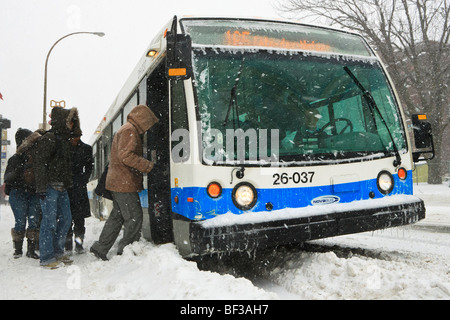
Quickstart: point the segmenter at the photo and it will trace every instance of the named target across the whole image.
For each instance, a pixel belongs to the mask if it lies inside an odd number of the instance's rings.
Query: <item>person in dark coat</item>
[[[33,152],[37,141],[43,132],[39,131],[31,132],[30,130],[19,128],[16,133],[15,137],[17,148],[16,152],[8,161],[4,176],[5,184],[5,193],[9,196],[9,200],[15,219],[15,226],[11,230],[14,248],[14,258],[18,258],[22,256],[23,252],[23,242],[26,235],[27,239],[27,249],[26,256],[31,258],[38,259],[39,257],[35,252],[38,239],[39,239],[39,221],[41,213],[39,198],[36,193],[35,186],[34,173],[32,165],[33,161]],[[26,226],[28,220],[28,229]]]
[[[72,225],[67,235],[65,247],[66,251],[72,251],[73,248],[73,239],[75,244],[75,251],[78,253],[84,253],[83,244],[85,232],[85,218],[91,217],[89,198],[88,200],[87,186],[92,170],[93,164],[92,147],[81,140],[82,131],[78,128],[72,132],[71,142],[73,183],[73,187],[68,189],[72,216]]]
[[[67,234],[72,222],[69,197],[67,190],[71,188],[73,183],[72,178],[72,168],[70,134],[74,127],[79,126],[78,113],[77,109],[73,108],[68,110],[60,107],[53,107],[51,114],[51,129],[44,134],[38,141],[36,154],[34,164],[36,183],[36,191],[39,195],[42,212],[42,219],[40,229],[40,237],[39,241],[40,253],[40,265],[52,269],[59,267],[61,263],[69,264],[73,261],[64,254],[64,247]]]

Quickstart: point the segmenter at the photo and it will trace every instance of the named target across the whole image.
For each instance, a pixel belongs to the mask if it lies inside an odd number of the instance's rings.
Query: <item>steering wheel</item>
[[[323,133],[327,127],[334,125],[335,126],[336,122],[340,122],[341,121],[346,122],[344,128],[337,133],[338,135],[343,134],[346,129],[349,128],[351,133],[353,130],[353,126],[352,122],[348,119],[344,118],[337,118],[327,123],[320,129],[319,129],[318,133]]]

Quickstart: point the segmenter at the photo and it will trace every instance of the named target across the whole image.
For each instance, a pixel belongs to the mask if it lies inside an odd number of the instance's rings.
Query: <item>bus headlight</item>
[[[383,171],[378,174],[377,181],[377,186],[379,190],[382,194],[388,194],[393,190],[394,186],[394,180],[392,176],[389,172],[385,171]]]
[[[257,199],[257,195],[256,190],[251,184],[244,182],[237,184],[233,190],[232,199],[236,207],[242,210],[248,210],[252,208],[256,203]]]

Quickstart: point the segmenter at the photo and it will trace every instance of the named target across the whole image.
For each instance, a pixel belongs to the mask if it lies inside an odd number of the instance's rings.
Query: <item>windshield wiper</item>
[[[226,117],[224,121],[223,126],[226,126],[228,121],[231,110],[233,106],[235,107],[233,111],[237,112],[236,113],[237,120],[238,126],[239,128],[239,113],[237,101],[237,96],[236,94],[238,85],[240,80],[245,58],[243,58],[236,78],[235,83],[230,93],[230,99],[229,106],[227,112]],[[234,117],[233,119],[233,127],[234,125]]]
[[[395,168],[401,165],[401,159],[400,154],[397,147],[390,130],[379,109],[373,97],[369,91],[364,88],[364,87],[356,77],[350,70],[347,66],[344,66],[344,69],[351,78],[362,92],[363,96],[372,112],[373,113],[375,109],[376,111],[379,115],[382,122],[386,128],[393,145],[393,147],[396,159],[393,164]]]

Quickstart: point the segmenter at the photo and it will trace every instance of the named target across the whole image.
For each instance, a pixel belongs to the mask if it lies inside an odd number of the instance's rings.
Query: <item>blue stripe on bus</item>
[[[273,210],[277,210],[287,208],[298,208],[312,205],[313,199],[316,204],[326,202],[335,202],[346,203],[359,200],[366,200],[370,198],[368,193],[373,192],[376,198],[381,198],[385,196],[380,193],[377,187],[376,179],[336,185],[330,185],[315,187],[282,188],[272,189],[257,189],[258,200],[255,207],[250,210],[255,212],[266,211],[266,203],[270,202],[273,206]],[[206,192],[206,187],[185,187],[183,188],[172,188],[172,211],[186,217],[191,220],[204,220],[214,218],[215,216],[231,212],[235,214],[241,214],[245,212],[237,208],[232,201],[232,188],[224,188],[220,197],[216,199],[210,198]],[[405,194],[410,195],[413,193],[412,170],[407,173],[407,179],[403,181],[399,179],[397,175],[394,175],[394,188],[390,195],[399,194]],[[174,200],[177,195],[179,200],[178,205]],[[193,199],[193,202],[187,202],[188,197]]]

